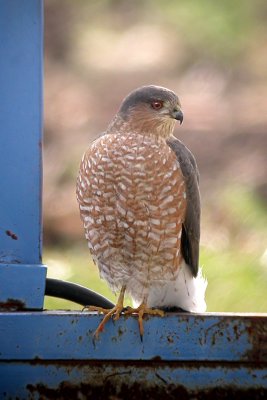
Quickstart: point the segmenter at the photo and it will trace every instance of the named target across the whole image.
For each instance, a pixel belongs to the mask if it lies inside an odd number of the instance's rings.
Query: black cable
[[[83,306],[94,306],[106,308],[111,308],[115,305],[107,299],[101,295],[93,291],[82,286],[77,284],[56,279],[48,278],[47,277],[46,282],[45,296],[49,296],[59,298],[75,302]]]

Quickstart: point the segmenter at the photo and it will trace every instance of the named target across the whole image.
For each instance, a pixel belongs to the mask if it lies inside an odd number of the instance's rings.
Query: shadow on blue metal
[[[0,378],[1,398],[84,399],[92,398],[97,399],[155,399],[159,398],[174,399],[224,398],[267,399],[267,319],[262,315],[168,313],[165,317],[145,317],[145,334],[141,342],[136,318],[123,316],[117,321],[110,321],[97,341],[93,339],[93,334],[102,317],[93,312],[39,312],[1,313],[0,318],[1,322],[0,363]]]

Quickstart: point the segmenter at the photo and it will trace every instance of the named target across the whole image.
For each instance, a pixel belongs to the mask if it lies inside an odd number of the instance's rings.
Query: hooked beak
[[[180,121],[180,124],[182,124],[183,120],[183,114],[181,110],[174,109],[171,114],[171,116],[175,119]]]

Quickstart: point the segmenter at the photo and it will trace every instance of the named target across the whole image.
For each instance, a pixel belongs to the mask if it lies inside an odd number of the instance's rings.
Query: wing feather
[[[181,246],[182,253],[185,261],[189,266],[194,277],[197,277],[199,266],[199,253],[200,231],[200,216],[201,212],[200,205],[199,180],[199,174],[195,158],[188,148],[179,140],[173,136],[167,139],[167,143],[174,152],[180,165],[185,180],[187,199],[187,204],[185,220],[182,227]]]

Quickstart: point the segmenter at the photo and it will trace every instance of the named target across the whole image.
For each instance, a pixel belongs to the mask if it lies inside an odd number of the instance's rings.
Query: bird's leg
[[[148,308],[146,304],[146,300],[145,300],[136,308],[128,307],[126,311],[125,310],[125,315],[136,314],[138,314],[138,321],[139,329],[141,340],[142,340],[144,332],[143,321],[143,316],[144,314],[153,315],[157,315],[163,317],[164,315],[164,311],[159,309],[156,309]]]
[[[118,320],[120,316],[120,314],[123,309],[123,304],[126,287],[126,285],[123,285],[121,289],[118,300],[115,306],[111,309],[106,309],[101,307],[91,306],[85,307],[90,311],[99,311],[97,312],[106,314],[105,316],[97,328],[94,334],[94,338],[98,338],[100,332],[102,332],[107,321],[114,315],[114,320]]]

